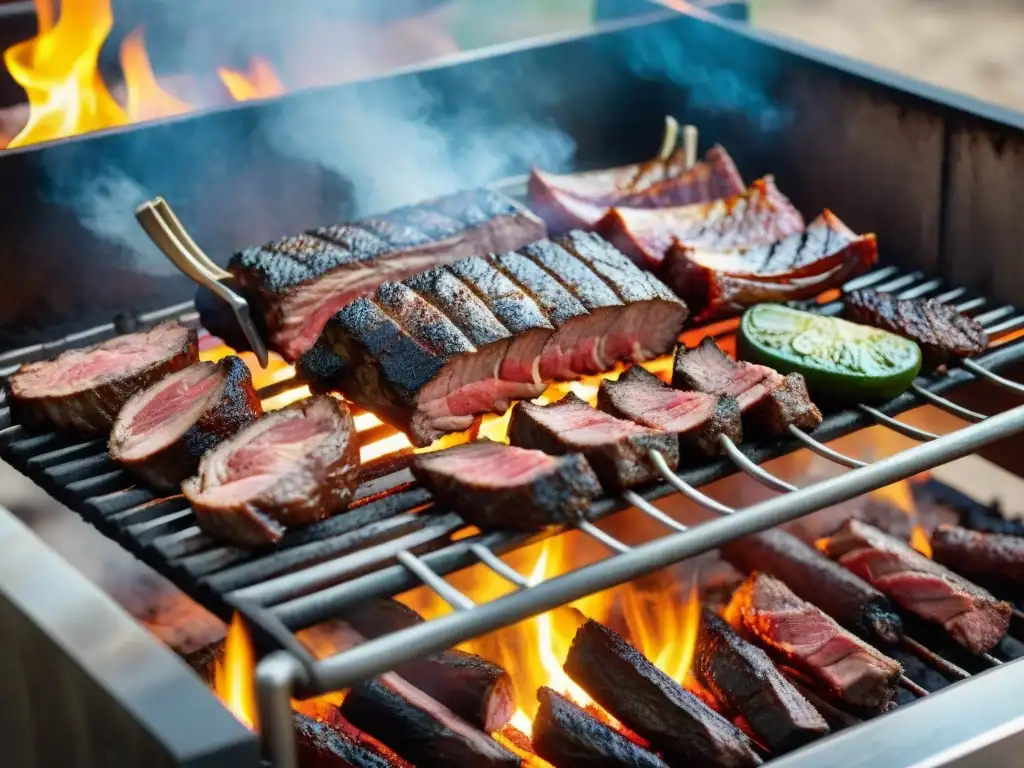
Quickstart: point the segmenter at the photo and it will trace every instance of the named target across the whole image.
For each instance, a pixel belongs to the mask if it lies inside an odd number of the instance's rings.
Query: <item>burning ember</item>
[[[120,52],[124,97],[120,100],[104,81],[98,67],[99,55],[114,23],[110,0],[62,0],[58,17],[54,0],[35,0],[38,32],[32,39],[15,44],[4,52],[4,60],[13,79],[24,88],[29,108],[28,120],[24,127],[6,146],[12,148],[117,126],[190,112],[197,107],[168,92],[158,82],[150,65],[143,39],[143,30],[139,27],[124,39]],[[237,101],[277,95],[285,90],[269,62],[255,58],[246,74],[222,68],[217,71],[230,97]]]

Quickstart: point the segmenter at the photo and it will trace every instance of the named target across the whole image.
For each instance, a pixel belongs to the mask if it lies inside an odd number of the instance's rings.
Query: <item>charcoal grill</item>
[[[777,442],[725,446],[725,457],[663,476],[664,481],[595,502],[580,530],[607,548],[607,559],[533,586],[499,556],[550,535],[497,532],[458,537],[465,526],[414,483],[401,455],[370,463],[350,513],[288,534],[276,552],[256,555],[213,542],[199,531],[186,501],[153,495],[107,457],[104,441],[32,430],[13,420],[6,403],[0,403],[0,456],[221,617],[242,613],[265,654],[257,672],[262,738],[275,766],[295,765],[290,698],[341,688],[400,664],[714,548],[732,538],[789,521],[960,457],[1024,431],[1024,405],[989,417],[948,399],[954,389],[977,382],[1023,396],[1024,386],[1005,376],[1024,362],[1024,340],[1002,339],[1024,327],[1020,286],[1011,280],[1024,236],[1015,207],[995,202],[1019,193],[1024,180],[1024,119],[694,12],[693,16],[658,14],[596,34],[509,48],[493,58],[470,57],[453,65],[336,89],[338,101],[412,82],[446,94],[454,114],[468,107],[455,87],[472,72],[495,78],[494,93],[529,87],[518,79],[541,67],[557,86],[528,97],[528,113],[554,121],[577,140],[582,166],[601,166],[640,158],[665,113],[682,114],[732,149],[747,175],[773,170],[781,186],[805,212],[831,205],[856,229],[878,231],[885,266],[845,286],[887,289],[905,297],[930,296],[958,305],[985,324],[996,341],[987,353],[935,377],[920,377],[909,392],[880,407],[860,406],[830,413],[811,434],[794,429]],[[992,765],[1017,749],[1024,738],[1012,697],[1024,665],[1009,663],[850,732],[838,733],[773,765]],[[425,584],[455,609],[454,613],[318,661],[297,641],[295,632],[372,596],[394,595]],[[19,364],[170,317],[197,323],[191,301],[96,326],[0,355],[0,374],[9,375]],[[825,445],[832,439],[876,424],[918,441],[917,446],[868,466]],[[830,480],[797,490],[759,465],[799,448],[807,448],[850,471]],[[740,471],[780,494],[743,510],[732,510],[699,491],[701,485]],[[443,577],[480,562],[511,582],[516,592],[476,606]],[[630,547],[596,524],[629,506],[663,525],[666,535]],[[918,405],[936,405],[969,423],[950,435],[934,435],[895,418]],[[714,514],[714,519],[688,529],[651,503],[677,492]],[[265,399],[300,386],[289,379],[260,391]],[[116,136],[103,136],[96,152],[110,158]],[[576,59],[595,65],[583,79],[567,62]],[[498,185],[507,193],[521,191],[521,179]],[[814,304],[816,311],[836,312],[839,303]],[[363,437],[387,437],[387,427],[375,427]],[[145,289],[163,296],[176,291],[162,285]],[[256,118],[252,111],[238,110],[244,126]],[[973,702],[986,702],[963,718],[959,713]],[[186,122],[176,141],[196,135]],[[714,88],[731,85],[729,104]],[[578,115],[599,103],[593,121]],[[653,130],[634,133],[646,115]]]

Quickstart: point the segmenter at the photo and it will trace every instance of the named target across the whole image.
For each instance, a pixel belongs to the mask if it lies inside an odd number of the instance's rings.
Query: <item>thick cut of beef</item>
[[[224,440],[262,415],[262,405],[253,387],[249,369],[239,357],[231,355],[217,362],[200,362],[165,377],[150,387],[134,395],[125,405],[114,424],[109,440],[110,455],[155,488],[162,490],[178,490],[182,481],[194,474],[203,455]]]
[[[694,453],[703,456],[716,454],[721,450],[718,438],[723,434],[739,443],[742,439],[740,412],[736,400],[731,397],[719,397],[712,394],[674,389],[640,366],[633,365],[615,381],[606,379],[600,383],[597,402],[599,409],[614,416],[679,437],[681,460]]]
[[[539,530],[547,526],[569,523],[583,519],[592,499],[601,493],[598,479],[582,454],[556,456],[485,440],[480,440],[438,451],[419,454],[413,462],[412,472],[439,500],[457,512],[469,523],[485,529],[508,529]]]
[[[896,643],[903,631],[901,618],[885,595],[805,542],[780,529],[772,529],[728,542],[720,548],[721,556],[742,573],[763,572],[783,581],[796,595],[820,608],[845,627],[870,640],[878,639],[890,644]]]
[[[197,475],[182,483],[182,490],[195,511],[199,525],[212,536],[243,546],[257,546],[276,543],[288,527],[305,525],[326,518],[346,508],[358,479],[359,450],[352,416],[343,402],[327,395],[300,401],[265,416],[246,427],[207,453],[200,462]]]
[[[173,322],[165,322],[147,330],[120,336],[87,348],[69,350],[50,360],[23,365],[9,379],[7,384],[14,410],[21,419],[36,424],[48,423],[62,430],[74,430],[91,434],[104,434],[110,430],[120,410],[135,393],[150,386],[164,376],[198,362],[197,332]]]
[[[804,377],[797,372],[784,376],[768,367],[731,359],[722,351],[711,337],[705,337],[697,347],[689,349],[682,345],[677,350],[673,373],[673,386],[679,389],[692,390],[736,399],[746,427],[763,434],[780,435],[790,424],[810,430],[822,422],[822,414],[810,399]]]
[[[631,421],[619,419],[592,407],[573,393],[569,393],[561,401],[545,406],[520,401],[513,409],[508,431],[510,442],[515,446],[539,450],[552,455],[579,453],[583,454],[605,488],[611,490],[628,488],[661,476],[649,456],[651,450],[661,453],[670,468],[677,468],[679,461],[679,442],[673,435],[641,426]]]
[[[749,189],[729,197],[687,206],[652,209],[614,207],[597,225],[597,230],[616,246],[643,267],[654,270],[662,266],[667,254],[675,243],[718,249],[738,248],[773,242],[803,230],[804,221],[801,215],[778,189],[770,176],[753,183]]]
[[[329,317],[358,297],[371,292],[385,281],[397,281],[440,265],[449,264],[467,257],[514,249],[544,237],[547,229],[539,218],[520,205],[492,191],[474,190],[436,199],[349,224],[327,227],[234,254],[227,266],[267,330],[271,346],[292,362],[313,345]],[[217,333],[219,315],[203,312],[204,325]]]
[[[342,715],[356,727],[379,740],[418,768],[464,766],[471,768],[519,768],[521,760],[486,734],[470,726],[437,702],[395,675],[386,675],[381,679],[363,683],[348,692],[341,706]]]
[[[901,665],[843,628],[817,607],[799,598],[782,582],[767,574],[755,573],[736,591],[726,613],[731,623],[739,625],[771,652],[813,679],[836,698],[858,707],[878,711],[892,699],[896,685],[902,673]]]
[[[300,370],[317,390],[335,389],[408,434],[416,445],[426,445],[443,434],[467,429],[481,413],[505,411],[513,399],[532,399],[544,389],[544,382],[608,370],[619,360],[646,360],[671,350],[688,311],[657,279],[639,272],[627,258],[596,237],[573,233],[564,242],[572,251],[548,241],[485,259],[473,259],[399,283],[385,283],[371,296],[358,299],[331,319],[316,346],[301,359]]]
[[[957,359],[979,354],[987,348],[989,340],[984,328],[975,320],[960,313],[955,307],[930,299],[900,299],[888,293],[868,290],[852,291],[844,299],[844,314],[850,320],[884,329],[917,342],[921,348],[925,366],[936,367]]]
[[[661,277],[690,304],[696,313],[695,322],[701,322],[738,313],[751,305],[764,302],[808,299],[837,286],[873,267],[878,261],[877,241],[874,234],[857,235],[827,209],[809,224],[805,230],[781,234],[773,240],[747,244],[711,245],[679,239],[665,256]]]
[[[304,768],[410,768],[407,763],[380,745],[375,740],[360,733],[338,715],[329,722],[320,721],[295,712],[296,746],[300,765]]]
[[[691,765],[697,768],[737,768],[762,764],[748,739],[741,731],[664,673],[618,635],[599,623],[589,620],[578,629],[565,662],[565,672],[604,708],[633,731],[646,739],[665,756],[670,765]]]
[[[666,160],[656,159],[633,165],[565,175],[554,174],[535,169],[531,173],[528,186],[529,204],[546,220],[552,231],[562,232],[575,228],[591,228],[613,206],[626,206],[634,208],[657,208],[686,205],[718,199],[741,193],[745,185],[733,161],[724,148],[717,146],[709,150],[703,159],[690,168],[686,167],[685,151],[678,151]]]
[[[536,691],[540,706],[534,721],[532,743],[539,757],[558,768],[667,768],[666,764],[657,756],[637,745],[612,728],[606,725],[561,695],[545,686]]]
[[[1012,535],[977,532],[956,526],[943,524],[932,533],[931,542],[934,560],[969,577],[1024,585],[1024,537]]]
[[[733,714],[743,717],[759,740],[774,753],[788,752],[828,733],[829,729],[825,719],[775,666],[764,651],[744,640],[716,615],[705,613],[698,640],[695,659],[698,677]]]
[[[825,553],[881,591],[906,610],[926,620],[940,624],[962,645],[973,653],[982,653],[991,650],[1007,632],[1013,608],[986,591],[919,553],[904,542],[858,520],[848,519],[838,531],[829,537],[819,540],[818,545]]]

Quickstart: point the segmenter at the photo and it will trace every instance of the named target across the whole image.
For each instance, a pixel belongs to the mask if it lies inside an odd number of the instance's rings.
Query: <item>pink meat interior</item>
[[[302,463],[333,431],[337,425],[336,414],[328,403],[323,407],[314,406],[304,409],[289,409],[266,416],[240,432],[206,457],[200,471],[201,494],[206,502],[239,503],[257,495],[291,472],[301,467]]]
[[[16,393],[24,392],[33,398],[60,397],[91,388],[110,378],[126,377],[166,359],[176,350],[183,347],[188,330],[176,325],[160,325],[146,332],[119,336],[92,348],[67,351],[53,360],[25,365],[11,380]]]
[[[629,389],[630,413],[638,422],[646,426],[672,433],[685,433],[704,424],[713,415],[717,405],[717,397],[708,394],[678,390],[666,387],[637,387]]]
[[[483,441],[464,445],[424,456],[420,460],[433,471],[454,477],[471,486],[484,486],[495,488],[516,486],[551,469],[556,463],[556,459],[540,451],[520,448],[503,444]]]
[[[770,368],[743,361],[733,361],[714,345],[702,345],[687,352],[690,372],[699,371],[698,389],[705,392],[714,392],[720,395],[741,398],[740,407],[745,407],[744,399],[740,397],[767,379],[782,378]],[[763,393],[762,389],[757,389],[757,398],[746,399],[758,399]]]
[[[210,361],[190,366],[163,379],[128,402],[115,427],[117,437],[122,439],[121,456],[123,460],[139,460],[174,443],[209,409],[217,402],[223,392],[224,374],[220,366]]]
[[[649,430],[630,421],[621,420],[591,407],[585,403],[573,403],[544,407],[533,407],[529,410],[531,417],[559,435],[567,443],[581,447],[603,445],[625,437],[652,434]]]

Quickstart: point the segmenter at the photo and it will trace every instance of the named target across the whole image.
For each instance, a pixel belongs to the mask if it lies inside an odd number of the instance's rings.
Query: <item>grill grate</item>
[[[255,553],[218,543],[200,531],[184,498],[155,496],[107,456],[105,441],[52,432],[38,432],[14,421],[6,401],[0,401],[0,455],[73,510],[223,618],[237,609],[245,616],[266,650],[287,650],[291,656],[271,655],[259,666],[269,729],[276,732],[273,708],[283,711],[294,686],[309,694],[340,688],[399,664],[642,575],[717,546],[721,542],[795,518],[938,465],[1024,429],[1024,406],[989,418],[946,400],[947,391],[979,379],[1024,394],[1024,387],[999,375],[999,371],[1024,360],[1024,339],[1005,338],[1024,327],[1024,315],[1008,305],[989,309],[987,300],[959,288],[944,290],[943,282],[887,266],[852,281],[843,290],[872,287],[907,297],[934,296],[976,316],[994,339],[987,353],[937,376],[919,378],[911,389],[880,408],[862,405],[829,414],[811,434],[790,426],[789,434],[775,441],[737,446],[723,436],[724,456],[673,474],[661,461],[663,482],[597,500],[578,530],[600,542],[613,554],[605,560],[533,586],[498,556],[559,532],[555,529],[541,533],[491,532],[465,536],[466,527],[456,514],[438,508],[407,469],[408,455],[388,456],[364,466],[363,481],[348,513],[288,533],[274,551]],[[369,597],[391,596],[425,584],[456,609],[454,614],[365,644],[340,655],[316,662],[298,641],[294,633]],[[921,445],[870,465],[825,446],[827,441],[875,424],[920,441]],[[852,471],[801,490],[765,471],[759,464],[803,447]],[[780,495],[739,513],[702,493],[697,487],[736,472],[743,472]],[[518,588],[512,594],[477,606],[445,580],[445,575],[481,562]],[[671,532],[633,548],[594,525],[603,517],[633,506]],[[112,324],[50,344],[19,350],[0,357],[1,374],[10,374],[17,362],[49,356],[66,348],[93,343],[117,332]],[[972,424],[941,437],[898,421],[896,415],[920,405],[934,405]],[[673,492],[682,494],[720,517],[689,529],[650,503]],[[261,389],[261,398],[286,396],[304,384],[290,378]],[[191,305],[181,305],[141,318],[146,325],[175,315],[194,322]],[[394,430],[372,425],[360,433],[364,442],[389,437]],[[839,300],[812,306],[831,315],[841,308]],[[282,730],[267,737],[289,745],[292,737]]]

